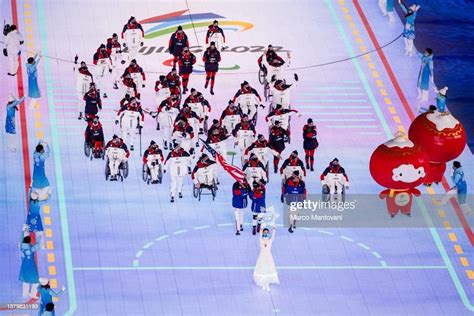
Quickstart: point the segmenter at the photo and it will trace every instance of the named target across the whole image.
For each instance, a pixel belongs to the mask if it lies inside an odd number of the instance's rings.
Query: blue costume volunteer
[[[33,57],[28,58],[28,62],[26,66],[27,70],[28,78],[28,97],[36,99],[41,97],[41,95],[38,84],[37,77],[37,66],[39,61],[41,57],[37,54]]]
[[[240,231],[243,231],[244,211],[248,204],[249,187],[246,182],[242,183],[236,182],[233,184],[232,193],[233,191],[232,205],[234,209],[234,212],[236,224],[236,235],[240,235]]]
[[[415,29],[416,11],[412,10],[411,8],[407,8],[403,3],[399,3],[402,9],[406,16],[405,25],[405,27],[403,33],[403,37],[407,38],[408,39],[415,39]]]
[[[57,292],[52,289],[49,283],[49,279],[45,278],[40,278],[39,281],[40,284],[37,289],[39,294],[39,300],[40,304],[39,315],[44,315],[41,313],[44,313],[46,309],[46,305],[50,303],[53,303],[53,297],[59,296],[59,295],[63,293],[65,289],[64,287],[59,291]],[[54,316],[54,311],[53,314]]]
[[[19,277],[19,279],[21,282],[34,284],[38,282],[39,277],[37,268],[34,256],[34,253],[40,248],[39,243],[33,246],[29,243],[22,242],[20,247],[21,255],[21,267]]]
[[[433,63],[433,51],[431,48],[427,48],[424,53],[419,53],[421,52],[416,51],[417,55],[420,57],[421,61],[420,70],[418,73],[417,88],[418,86],[418,99],[416,107],[416,111],[419,112],[421,108],[421,103],[428,102],[428,91],[430,87],[430,81],[434,86]]]
[[[467,183],[464,177],[463,167],[459,167],[454,170],[452,177],[452,180],[456,187],[458,196],[458,201],[460,205],[466,203],[467,187]]]
[[[39,280],[39,276],[34,254],[38,249],[40,247],[39,244],[31,245],[31,238],[28,236],[24,236],[22,242],[20,245],[21,259],[21,266],[19,275],[19,279],[23,284],[23,297],[31,297],[33,293],[34,284],[37,284]]]
[[[34,165],[33,174],[32,189],[32,193],[38,194],[38,200],[44,200],[48,198],[51,192],[50,189],[50,185],[45,173],[45,161],[49,156],[50,150],[48,144],[41,142],[36,147],[35,152],[33,156]]]
[[[26,99],[23,97],[18,100],[11,96],[8,101],[6,111],[5,132],[7,133],[8,143],[8,148],[12,151],[16,151],[16,112],[18,109],[18,105]]]
[[[417,81],[418,95],[418,106],[422,102],[428,102],[428,94],[430,82],[434,83],[433,62],[433,51],[428,47],[424,53],[418,52],[417,53],[421,60],[421,63]],[[418,109],[419,112],[419,106]]]
[[[45,241],[43,231],[43,226],[40,211],[43,202],[39,201],[39,197],[37,193],[33,192],[30,196],[28,214],[27,213],[26,225],[28,225],[28,233],[35,233],[36,241],[38,243],[41,245],[41,249],[45,249]]]
[[[433,55],[432,53],[428,55],[423,53],[418,52],[418,56],[419,56],[421,60],[421,64],[418,77],[418,88],[422,90],[429,90],[430,79],[433,77]]]
[[[403,34],[405,45],[405,55],[413,56],[415,52],[414,44],[415,34],[415,22],[418,9],[419,11],[420,5],[414,4],[409,7],[405,6],[401,1],[400,3],[401,8],[405,14],[405,23],[404,27]]]
[[[436,97],[436,106],[439,112],[443,113],[446,112],[446,102],[447,98],[446,94],[448,89],[448,87],[445,87],[439,90],[438,89],[438,93]]]
[[[468,203],[466,203],[467,191],[467,183],[465,179],[464,171],[459,161],[453,161],[453,173],[451,178],[454,185],[446,194],[441,201],[434,201],[435,205],[441,206],[445,204],[455,195],[457,195],[457,199],[460,207],[466,215],[468,215],[473,212]]]
[[[41,217],[40,212],[41,206],[41,202],[37,200],[30,199],[29,205],[29,209],[26,221],[26,224],[29,225],[29,232],[42,232],[43,230],[43,226]]]

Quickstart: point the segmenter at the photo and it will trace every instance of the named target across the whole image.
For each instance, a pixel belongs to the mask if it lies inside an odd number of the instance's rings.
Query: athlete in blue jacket
[[[286,201],[286,205],[290,205],[297,202],[303,202],[306,197],[306,189],[305,182],[300,179],[300,175],[299,171],[294,171],[291,177],[286,180],[283,186],[282,199],[283,203],[283,196]],[[296,226],[296,220],[291,220],[290,218],[289,222],[289,226],[288,231],[292,234]]]
[[[266,189],[263,181],[254,181],[252,185],[252,190],[249,191],[249,196],[252,201],[251,208],[253,216],[253,230],[251,234],[256,235],[257,232],[260,232],[261,224],[261,218],[259,217],[260,213],[264,213],[266,208],[265,199],[265,193]]]
[[[236,224],[236,235],[240,235],[240,231],[243,231],[244,211],[248,204],[248,199],[247,199],[249,192],[250,188],[247,182],[245,181],[242,183],[236,181],[233,185],[232,190],[233,196],[232,201],[232,205],[234,209],[235,220]]]

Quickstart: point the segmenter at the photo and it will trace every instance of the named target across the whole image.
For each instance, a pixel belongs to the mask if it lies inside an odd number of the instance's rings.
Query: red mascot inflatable
[[[404,137],[404,133],[399,132],[395,136],[395,138],[377,147],[371,157],[369,166],[371,175],[376,182],[387,189],[381,192],[379,196],[382,199],[386,199],[387,210],[392,218],[399,212],[406,215],[410,216],[411,212],[412,199],[412,195],[419,196],[421,192],[415,188],[424,182],[429,166],[429,158],[425,150]]]
[[[434,182],[437,183],[441,182],[446,168],[446,162],[454,159],[461,154],[466,144],[466,132],[462,124],[448,112],[441,113],[437,111],[429,111],[418,116],[412,123],[409,129],[409,137],[414,143],[423,147],[428,154],[430,161],[430,166],[428,174],[424,182],[425,185],[430,185]]]

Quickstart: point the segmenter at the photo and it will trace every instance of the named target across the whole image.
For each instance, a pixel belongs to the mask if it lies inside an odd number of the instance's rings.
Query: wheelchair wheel
[[[288,144],[291,144],[291,119],[290,117],[288,124],[288,129],[287,129],[289,134],[288,137]]]
[[[107,160],[105,168],[105,176],[106,182],[109,178],[110,174],[109,164],[108,160]]]
[[[196,198],[198,198],[199,192],[199,190],[194,184],[193,189],[193,196]]]
[[[84,153],[86,157],[89,157],[91,154],[91,149],[87,141],[84,141]]]
[[[126,163],[122,163],[121,167],[122,171],[122,180],[123,182],[123,178],[127,178],[129,173],[129,168],[128,161],[124,162]]]
[[[142,177],[143,181],[147,182],[148,178],[148,166],[145,164],[143,164],[142,171]]]
[[[162,182],[162,168],[160,164],[158,175],[158,183],[161,184]]]
[[[266,102],[268,102],[270,98],[270,87],[267,81],[266,83],[265,81],[264,86],[264,97]]]
[[[267,179],[267,183],[271,182],[270,181],[269,172],[269,164],[268,160],[265,167],[266,171],[265,169]]]
[[[270,103],[269,107],[268,105],[268,114],[269,114],[274,110],[273,103]]]
[[[211,187],[212,200],[214,201],[216,196],[217,189],[217,185],[215,183],[214,181],[214,183]]]
[[[265,82],[266,80],[266,72],[261,69],[259,69],[258,76],[259,81],[262,86]]]
[[[206,135],[208,131],[208,119],[204,119],[203,130]]]
[[[328,186],[324,184],[322,187],[322,201],[325,202],[329,201],[330,196],[329,193],[330,191]]]

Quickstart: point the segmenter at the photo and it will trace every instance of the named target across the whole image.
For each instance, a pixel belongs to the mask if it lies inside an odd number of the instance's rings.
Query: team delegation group
[[[292,114],[301,115],[290,105],[290,92],[298,83],[298,75],[294,74],[294,82],[290,84],[284,78],[284,71],[288,64],[270,45],[258,60],[261,80],[270,109],[264,120],[269,124],[268,141],[263,134],[256,134],[256,126],[259,109],[265,108],[258,92],[246,80],[242,83],[220,116],[208,124],[211,106],[202,93],[193,88],[188,89],[188,82],[197,58],[189,49],[188,37],[180,25],[171,36],[169,42],[169,51],[173,58],[171,71],[166,75],[161,75],[154,85],[157,109],[153,110],[142,108],[140,98],[148,77],[137,61],[138,49],[143,46],[144,32],[142,27],[133,16],[124,26],[121,34],[122,44],[115,32],[105,44],[101,44],[93,56],[93,66],[83,61],[78,64],[79,56],[74,59],[79,118],[87,122],[85,133],[85,153],[92,158],[106,158],[106,179],[113,181],[126,178],[128,174],[128,157],[135,148],[136,134],[141,136],[145,115],[151,115],[156,121],[156,128],[162,136],[163,150],[170,150],[166,156],[157,142],[151,141],[143,156],[143,179],[149,183],[161,183],[163,173],[168,171],[171,179],[170,201],[174,203],[176,194],[181,199],[184,177],[191,174],[195,192],[210,190],[214,196],[219,183],[218,176],[220,169],[215,160],[216,154],[224,157],[235,152],[227,152],[227,140],[232,137],[235,146],[240,150],[242,167],[240,178],[231,173],[236,181],[233,186],[233,203],[236,221],[236,235],[241,233],[243,221],[243,210],[247,205],[247,197],[250,197],[253,216],[253,235],[260,231],[260,214],[265,211],[265,186],[269,179],[269,157],[273,156],[273,171],[282,175],[281,201],[288,202],[304,199],[306,193],[305,178],[307,170],[314,171],[314,154],[318,146],[316,126],[310,117],[303,128],[303,146],[305,154],[305,163],[300,159],[295,149],[279,168],[282,153],[290,139],[290,123]],[[220,50],[225,40],[225,36],[216,19],[208,28],[205,41],[209,45],[202,57],[206,71],[205,88],[210,87],[210,95],[214,94],[215,79],[221,59]],[[107,98],[106,87],[111,77],[114,89],[120,89],[123,95],[115,122],[121,129],[122,137],[115,135],[107,143],[98,114],[102,109],[102,98]],[[336,157],[321,175],[322,184],[329,194],[342,193],[349,183],[346,173]],[[29,94],[31,107],[40,95],[37,83],[36,68],[41,54],[28,59]],[[37,148],[38,161],[43,163],[49,152],[48,147],[41,143]],[[48,180],[41,187],[32,189],[45,199],[50,192]],[[12,65],[9,74],[15,75],[19,65]],[[13,112],[22,99],[11,102]],[[16,29],[19,50],[23,40]],[[210,149],[210,157],[204,152],[204,148]],[[288,228],[291,233],[295,227],[294,223]],[[121,72],[120,65],[125,65],[125,69]],[[194,157],[197,161],[192,168]]]

